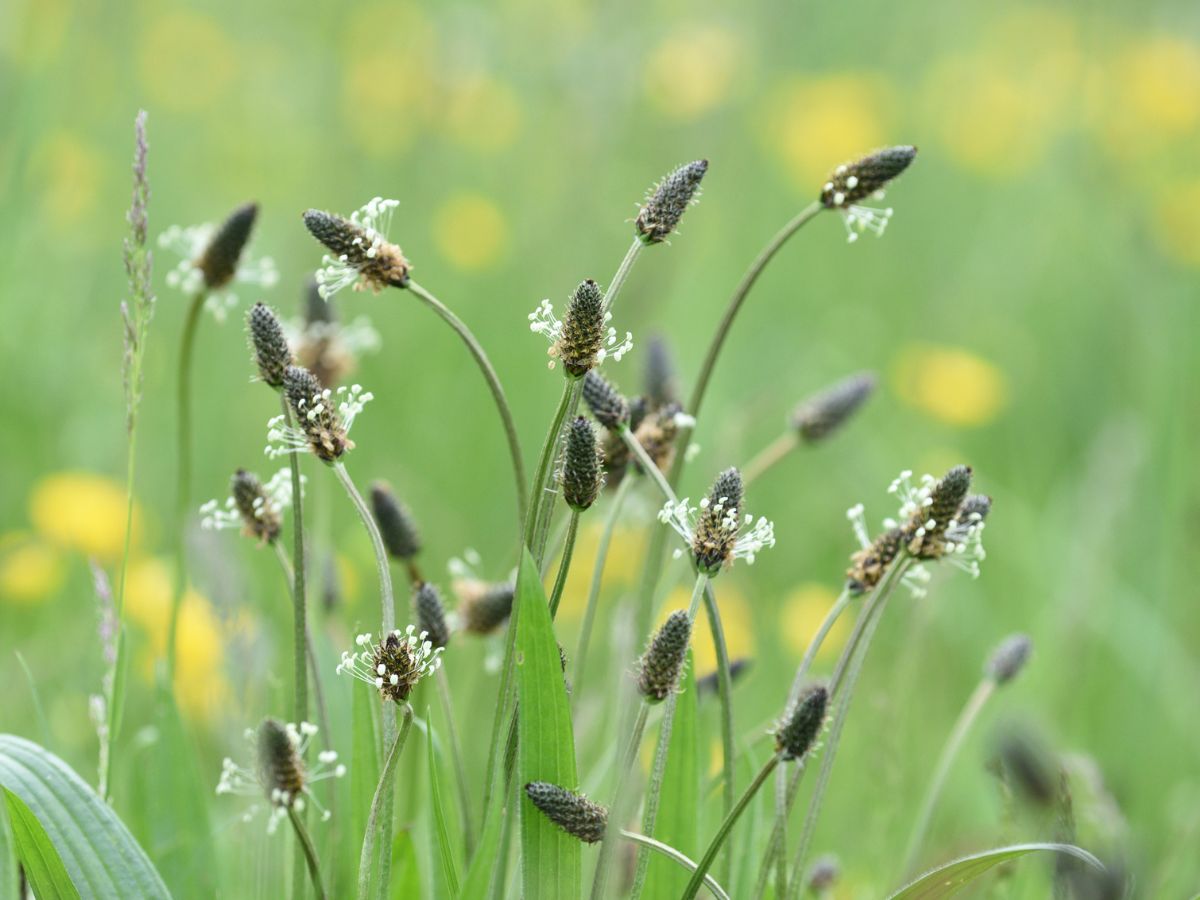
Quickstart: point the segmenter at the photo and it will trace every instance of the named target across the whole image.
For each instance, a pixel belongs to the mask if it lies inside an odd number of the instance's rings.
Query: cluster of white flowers
[[[327,821],[331,814],[319,802],[309,789],[313,783],[327,779],[344,777],[347,771],[346,766],[338,762],[337,751],[327,750],[317,754],[317,763],[303,773],[301,789],[294,794],[274,784],[265,783],[261,765],[252,769],[240,765],[228,756],[224,759],[216,793],[266,797],[270,803],[270,813],[267,824],[267,833],[274,834],[280,820],[286,816],[289,809],[303,810],[307,799],[320,812],[322,821]],[[317,725],[307,722],[285,724],[287,739],[291,744],[296,760],[303,760],[309,744],[319,730]],[[247,729],[243,734],[257,755],[257,735],[254,729]],[[246,822],[252,820],[260,808],[255,804],[248,808],[241,818]]]
[[[528,316],[530,330],[545,337],[553,349],[562,336],[563,324],[554,314],[553,305],[549,299],[544,299]],[[623,340],[618,338],[617,329],[608,324],[612,319],[612,312],[606,312],[604,318],[606,329],[603,345],[596,355],[596,365],[600,365],[609,357],[618,362],[633,349],[633,334],[627,331]],[[547,366],[555,368],[555,360],[551,359]]]
[[[183,227],[176,225],[169,226],[158,238],[159,246],[180,257],[180,262],[166,274],[167,286],[193,296],[204,287],[204,274],[195,264],[207,248],[216,231],[216,226],[210,223]],[[232,283],[254,284],[264,288],[273,287],[280,279],[272,257],[255,258],[247,247],[240,256]],[[210,291],[204,302],[204,307],[218,323],[225,323],[229,312],[238,304],[238,297],[233,291]]]
[[[374,395],[357,383],[348,387],[343,386],[333,390],[327,388],[322,391],[317,402],[304,413],[309,422],[314,421],[326,410],[335,408],[343,431],[348,434],[355,420],[367,403],[374,399]],[[306,433],[302,427],[288,426],[284,415],[277,415],[267,421],[267,445],[263,451],[266,456],[273,458],[308,449],[309,443]]]
[[[870,231],[877,236],[882,236],[893,214],[893,208],[880,209],[854,204],[846,205],[846,194],[839,191],[832,194],[833,207],[842,212],[849,243],[855,242],[863,231]],[[845,179],[845,188],[852,190],[859,185],[857,176],[851,175]],[[873,199],[880,200],[884,199],[885,191],[881,188],[871,195]],[[843,175],[847,170],[847,165],[841,165],[835,171],[835,175]],[[835,188],[831,180],[825,184],[824,191],[831,191]]]
[[[386,634],[378,645],[373,642],[371,633],[358,634],[355,641],[358,651],[343,651],[340,662],[336,669],[337,674],[346,673],[380,690],[398,686],[403,678],[410,678],[413,684],[436,671],[441,665],[443,648],[434,648],[425,631],[417,633],[414,625],[409,624],[405,631],[395,630],[390,633],[398,643],[406,645],[410,669],[402,674],[391,670],[380,658],[380,649],[387,646]]]
[[[747,564],[753,564],[758,553],[764,549],[775,547],[774,523],[762,516],[755,520],[751,514],[740,515],[735,506],[725,510],[719,500],[716,513],[722,514],[719,527],[732,537],[736,535],[729,558],[746,560]],[[700,501],[700,507],[690,507],[688,497],[673,503],[669,499],[658,513],[659,521],[670,526],[690,547],[694,539],[699,513],[708,511],[711,501],[706,497]],[[676,559],[684,554],[684,549],[677,549],[673,554]]]
[[[398,200],[375,197],[349,217],[349,221],[363,231],[363,236],[354,238],[354,244],[365,248],[363,252],[368,259],[374,259],[381,246],[388,241],[387,236],[395,209],[400,205]],[[343,254],[335,258],[329,254],[324,254],[322,266],[315,274],[319,292],[323,298],[328,299],[343,289],[352,285],[359,279],[360,271],[349,262],[347,255]]]
[[[365,353],[375,353],[382,347],[382,340],[379,333],[374,327],[369,317],[361,315],[348,322],[324,321],[307,322],[300,317],[282,323],[285,336],[290,346],[296,347],[305,341],[315,343],[323,341],[335,342],[347,352],[356,356]]]
[[[256,499],[254,503],[255,517],[261,520],[265,511],[273,510],[277,514],[290,507],[293,500],[293,491],[290,468],[281,468],[263,486],[263,496]],[[222,506],[217,499],[212,499],[200,506],[201,527],[206,530],[221,530],[241,527],[244,523],[233,496],[228,496]],[[302,494],[306,481],[306,476],[300,476]]]

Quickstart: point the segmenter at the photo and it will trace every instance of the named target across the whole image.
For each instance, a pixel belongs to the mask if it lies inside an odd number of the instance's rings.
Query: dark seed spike
[[[348,438],[340,417],[329,399],[324,396],[324,390],[315,376],[306,369],[292,365],[284,370],[283,389],[296,420],[296,425],[303,431],[313,453],[325,462],[334,462],[355,445]]]
[[[731,467],[720,473],[715,481],[709,494],[709,503],[715,505],[720,504],[727,510],[732,509],[741,510],[744,497],[744,488],[743,481],[740,471],[735,467]]]
[[[792,423],[802,440],[808,443],[815,443],[827,437],[843,425],[866,401],[874,391],[876,384],[875,375],[868,373],[860,373],[851,376],[810,397],[797,406],[792,416]]]
[[[678,401],[678,386],[675,366],[670,349],[665,339],[659,335],[653,335],[647,343],[644,377],[647,402],[653,407],[659,407]]]
[[[338,215],[310,208],[302,216],[309,233],[326,247],[332,255],[360,273],[362,285],[376,292],[387,286],[404,288],[408,284],[410,265],[398,246],[385,240],[375,243],[364,228]]]
[[[1026,634],[1015,634],[1008,637],[997,646],[989,660],[985,669],[986,673],[999,685],[1005,684],[1017,676],[1026,664],[1032,652],[1032,641]]]
[[[649,703],[657,703],[666,699],[676,688],[690,642],[692,623],[686,611],[678,610],[671,614],[654,636],[639,663],[638,690]]]
[[[511,581],[491,584],[477,583],[470,585],[468,590],[460,593],[460,602],[458,612],[465,630],[474,634],[485,635],[492,633],[510,617],[515,595],[515,586]]]
[[[823,727],[828,700],[828,690],[824,685],[816,684],[806,688],[789,711],[775,734],[777,749],[785,760],[799,759],[805,756],[812,748]]]
[[[603,472],[601,462],[601,453],[593,426],[586,418],[581,416],[568,423],[562,469],[560,475],[564,500],[573,510],[582,511],[588,509],[595,501],[603,485]]]
[[[603,807],[569,790],[547,782],[532,782],[525,785],[525,792],[534,805],[552,822],[565,832],[586,843],[596,843],[604,838],[609,812]]]
[[[904,528],[896,527],[884,532],[877,536],[870,546],[855,553],[851,558],[851,566],[847,571],[847,589],[856,594],[861,594],[873,588],[879,581],[887,568],[896,557],[902,548],[906,539]]]
[[[979,494],[967,496],[960,507],[956,517],[961,524],[970,524],[974,522],[981,522],[985,520],[990,512],[993,500],[990,496]]]
[[[829,177],[820,194],[820,201],[826,208],[841,208],[855,204],[881,190],[902,173],[915,159],[917,148],[909,145],[900,145],[879,150],[851,162],[838,166]]]
[[[370,492],[373,513],[385,546],[391,556],[404,561],[409,561],[416,557],[421,549],[422,544],[419,532],[407,507],[397,499],[391,488],[386,482],[378,481],[372,484]]]
[[[276,389],[282,387],[285,371],[293,362],[293,356],[279,319],[271,308],[260,302],[255,304],[247,314],[247,325],[259,375],[263,382]]]
[[[585,373],[583,388],[583,397],[589,409],[600,424],[609,429],[616,429],[629,422],[630,411],[628,402],[606,378],[594,370]]]
[[[1052,751],[1047,748],[1041,740],[1022,730],[1013,730],[1000,737],[997,753],[1003,772],[1011,783],[1025,799],[1039,806],[1051,809],[1058,803],[1060,796],[1059,764]]]
[[[236,272],[238,263],[251,234],[258,212],[258,204],[247,203],[234,210],[218,229],[195,264],[203,275],[206,287],[210,290],[221,288],[232,280]]]
[[[258,728],[256,743],[260,779],[268,798],[275,802],[272,793],[277,790],[283,792],[288,798],[286,805],[290,806],[306,787],[306,775],[303,763],[287,729],[282,723],[272,718],[265,718]]]
[[[680,167],[662,179],[652,192],[636,218],[636,230],[644,243],[653,244],[665,241],[675,230],[684,213],[697,197],[700,185],[708,167],[708,160],[698,160]]]
[[[434,648],[445,647],[448,643],[450,635],[445,616],[444,606],[438,589],[427,581],[417,586],[414,596],[414,604],[417,614],[419,630],[424,632]]]
[[[264,543],[270,543],[278,538],[282,527],[279,513],[270,500],[260,479],[255,475],[243,469],[238,469],[231,480],[231,493],[247,534],[257,538]]]
[[[564,317],[561,335],[551,351],[562,360],[564,367],[571,376],[580,377],[597,365],[599,354],[603,346],[606,330],[606,313],[604,305],[604,295],[595,281],[588,279],[580,284],[571,297]]]
[[[306,325],[335,323],[338,317],[333,298],[326,299],[321,296],[319,286],[315,278],[310,278],[307,282],[305,287],[303,305],[303,313]]]

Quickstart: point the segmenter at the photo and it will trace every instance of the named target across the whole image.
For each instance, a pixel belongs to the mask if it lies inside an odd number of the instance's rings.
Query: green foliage
[[[11,836],[17,856],[35,895],[40,900],[72,900],[80,896],[70,878],[56,849],[38,820],[18,796],[4,788],[7,817],[11,825]],[[14,867],[4,873],[9,884],[4,885],[7,897],[16,897],[16,871]]]
[[[899,891],[889,896],[888,900],[940,900],[957,894],[960,890],[998,865],[1034,853],[1043,852],[1060,853],[1073,857],[1102,870],[1103,866],[1095,856],[1077,847],[1065,844],[1045,843],[1034,843],[997,848],[964,857],[933,869]]]
[[[443,767],[439,765],[440,752],[436,747],[435,735],[432,725],[432,711],[428,709],[426,717],[427,724],[426,741],[431,812],[434,820],[435,842],[445,886],[451,899],[459,895],[459,866],[447,822],[446,810],[442,792],[440,771]]]

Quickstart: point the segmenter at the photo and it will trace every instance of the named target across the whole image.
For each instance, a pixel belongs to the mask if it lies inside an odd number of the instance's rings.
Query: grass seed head
[[[243,469],[238,469],[231,480],[231,494],[243,523],[245,533],[265,543],[272,543],[279,537],[281,530],[281,518],[279,512],[260,479],[254,474]]]
[[[427,582],[423,582],[416,589],[414,595],[414,604],[418,620],[418,629],[426,633],[427,639],[434,648],[443,648],[449,643],[450,633],[446,620],[444,607],[438,588]]]
[[[571,376],[580,377],[598,365],[600,353],[604,346],[607,328],[606,312],[603,293],[595,281],[588,279],[579,285],[569,301],[563,321],[561,334],[551,349],[551,353],[561,359],[565,369]]]
[[[194,263],[203,275],[205,286],[208,290],[218,289],[229,283],[237,272],[238,263],[250,237],[258,212],[258,204],[249,202],[235,209],[216,231],[201,255]]]
[[[581,511],[588,509],[595,502],[603,485],[602,452],[598,444],[594,428],[586,418],[580,416],[571,421],[567,427],[563,461],[560,477],[565,502],[574,510]]]
[[[584,377],[583,390],[583,398],[596,420],[607,429],[616,429],[629,423],[630,409],[628,401],[605,377],[595,370],[589,370]]]
[[[806,687],[788,713],[775,733],[776,747],[784,760],[801,759],[813,748],[824,724],[828,700],[828,689],[820,683]]]
[[[706,500],[701,504],[691,542],[691,552],[697,570],[713,577],[731,560],[740,532],[744,488],[740,472],[735,468],[730,468],[719,474],[712,487]]]
[[[840,165],[830,175],[820,192],[820,201],[826,208],[840,208],[852,206],[884,189],[910,165],[916,156],[917,147],[902,145],[878,150],[854,161]]]
[[[273,388],[278,389],[283,386],[284,374],[288,366],[294,364],[293,356],[279,319],[271,308],[261,302],[255,303],[247,315],[247,324],[258,372],[262,381]]]
[[[685,660],[690,640],[692,624],[686,610],[677,610],[671,614],[653,637],[638,666],[638,690],[649,703],[658,703],[666,699],[676,688]]]
[[[525,793],[536,807],[552,822],[565,832],[586,843],[596,843],[604,838],[609,812],[603,807],[574,792],[547,782],[531,782],[525,785]]]
[[[995,649],[986,666],[986,672],[998,686],[1005,684],[1017,676],[1026,664],[1032,652],[1032,641],[1026,634],[1014,634],[1002,641]]]
[[[411,266],[398,246],[384,239],[378,234],[339,215],[310,208],[302,216],[309,233],[327,248],[336,264],[357,272],[356,290],[369,289],[376,293],[387,287],[404,287],[408,285]]]
[[[876,384],[875,376],[868,373],[860,373],[842,380],[802,402],[793,412],[792,425],[803,441],[810,444],[823,440],[843,425],[861,407],[874,391]]]
[[[511,582],[488,583],[475,580],[464,580],[455,585],[459,598],[458,614],[464,630],[479,635],[491,634],[510,617],[515,594],[515,585]]]
[[[333,403],[316,377],[309,370],[296,366],[288,366],[284,371],[283,387],[299,428],[303,433],[312,452],[322,460],[331,463],[336,461],[354,446]]]
[[[370,487],[370,496],[373,513],[386,549],[394,558],[407,562],[413,560],[421,550],[421,538],[414,521],[407,507],[397,499],[390,486],[384,482],[378,480]]]
[[[295,738],[284,724],[272,718],[265,718],[258,728],[256,744],[258,759],[259,778],[269,800],[278,805],[289,806],[304,793],[306,785],[306,773],[303,761],[298,752]]]
[[[700,184],[708,168],[708,160],[698,160],[680,167],[663,178],[651,192],[638,214],[635,224],[636,230],[642,241],[649,245],[663,242],[671,236],[688,207],[698,199]]]

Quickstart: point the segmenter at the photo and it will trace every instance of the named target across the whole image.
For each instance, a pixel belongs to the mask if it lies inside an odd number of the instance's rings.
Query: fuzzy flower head
[[[289,427],[283,414],[268,420],[268,444],[265,450],[266,455],[273,458],[308,449],[325,462],[334,462],[355,445],[348,436],[354,421],[374,395],[356,384],[334,390],[323,388],[312,373],[300,367],[290,366],[285,371],[283,389],[297,424]]]
[[[455,615],[458,627],[465,632],[481,635],[489,635],[497,629],[510,617],[515,597],[515,571],[506,581],[486,581],[480,573],[482,561],[477,551],[468,547],[461,557],[452,557],[447,566],[452,579],[451,587],[458,600]]]
[[[338,762],[338,753],[329,750],[318,753],[315,766],[308,767],[304,760],[308,745],[318,730],[317,726],[307,722],[285,724],[267,717],[257,729],[246,729],[245,736],[257,758],[254,769],[241,766],[228,757],[224,759],[216,793],[265,796],[270,805],[267,833],[274,833],[280,820],[286,816],[289,810],[302,811],[307,801],[320,811],[322,822],[330,818],[330,812],[323,808],[311,791],[313,783],[332,778],[342,778],[346,773],[346,767]],[[256,814],[258,807],[253,805],[242,817],[247,822]]]
[[[871,373],[860,373],[846,378],[811,396],[798,405],[792,415],[792,425],[800,439],[806,443],[812,444],[823,440],[838,429],[857,412],[875,390],[876,378]]]
[[[337,669],[338,674],[346,673],[375,687],[385,701],[404,702],[421,679],[435,672],[441,665],[442,646],[435,648],[424,631],[417,634],[413,625],[409,625],[405,631],[394,630],[374,644],[370,633],[359,634],[356,639],[357,651],[344,651]]]
[[[633,347],[632,332],[626,332],[623,340],[619,340],[616,328],[609,325],[613,314],[605,309],[604,296],[598,285],[590,279],[580,284],[569,301],[564,319],[560,321],[555,315],[551,301],[546,298],[528,317],[531,331],[542,335],[551,343],[548,353],[551,357],[548,366],[554,368],[556,359],[561,359],[568,375],[578,378],[600,365],[611,356],[614,361],[620,361]]]
[[[536,808],[563,831],[586,843],[595,843],[603,840],[607,826],[608,812],[606,808],[589,800],[582,795],[548,782],[531,782],[525,785],[525,793]]]
[[[647,245],[665,242],[674,232],[688,207],[699,201],[700,184],[708,168],[708,161],[702,159],[681,166],[663,178],[648,194],[635,221],[635,229],[640,239]]]
[[[209,530],[221,530],[240,526],[246,536],[255,538],[264,544],[272,543],[279,537],[282,526],[282,513],[293,503],[293,487],[289,468],[278,470],[264,485],[254,473],[240,469],[232,476],[230,495],[221,506],[215,498],[200,507],[202,528]],[[302,491],[305,479],[301,476]]]
[[[825,208],[837,210],[842,213],[849,243],[855,242],[863,231],[870,231],[878,236],[882,236],[893,213],[891,208],[876,208],[861,205],[859,201],[870,198],[882,199],[887,185],[910,165],[916,154],[916,148],[911,146],[898,146],[881,150],[837,167],[823,186],[820,195],[820,201]]]
[[[349,321],[339,321],[332,299],[326,302],[319,294],[319,288],[314,281],[306,296],[305,313],[303,317],[285,322],[283,328],[295,353],[298,364],[311,371],[322,385],[335,388],[349,378],[358,368],[358,361],[361,355],[378,352],[382,344],[380,336],[368,316],[360,315]]]
[[[655,634],[638,664],[638,677],[637,682],[639,693],[650,703],[660,703],[676,690],[691,639],[692,623],[686,610],[677,610],[671,614],[663,625]]]
[[[209,223],[187,227],[171,226],[158,237],[159,246],[176,254],[181,260],[166,276],[167,285],[192,296],[203,290],[207,293],[204,306],[218,322],[224,322],[229,312],[239,302],[236,294],[226,288],[239,283],[271,287],[278,283],[278,272],[271,257],[253,258],[247,247],[258,209],[256,204],[251,203],[238,208],[218,227]]]
[[[397,245],[389,242],[387,235],[395,209],[400,201],[375,197],[346,219],[338,215],[313,209],[306,211],[303,217],[308,231],[331,252],[323,257],[322,266],[316,273],[318,292],[327,300],[346,287],[378,293],[387,286],[403,287],[407,285],[411,266]]]
[[[649,412],[644,411],[637,417],[631,407],[630,427],[636,439],[659,469],[665,472],[671,467],[676,449],[676,440],[681,429],[690,428],[695,425],[695,419],[683,411],[679,404],[673,403]]]
[[[276,389],[282,388],[284,375],[288,366],[292,365],[294,361],[289,341],[277,316],[271,308],[260,302],[255,304],[247,315],[247,329],[256,367],[261,380],[269,386]]]
[[[785,760],[801,760],[816,747],[817,741],[825,722],[828,699],[828,690],[822,683],[807,686],[786,713],[774,732],[777,750]]]
[[[690,507],[687,497],[677,503],[668,501],[659,513],[660,521],[671,526],[688,544],[694,566],[698,572],[714,577],[737,559],[744,559],[752,565],[761,549],[775,546],[774,525],[764,517],[757,518],[741,512],[743,493],[741,474],[735,469],[729,469],[719,475],[708,496],[701,501],[699,508]],[[684,552],[680,550],[676,552],[677,559]]]
[[[581,416],[567,423],[561,466],[557,473],[557,478],[562,487],[564,500],[573,510],[583,511],[591,507],[599,495],[604,483],[602,451],[598,443],[594,427],[589,420]]]

